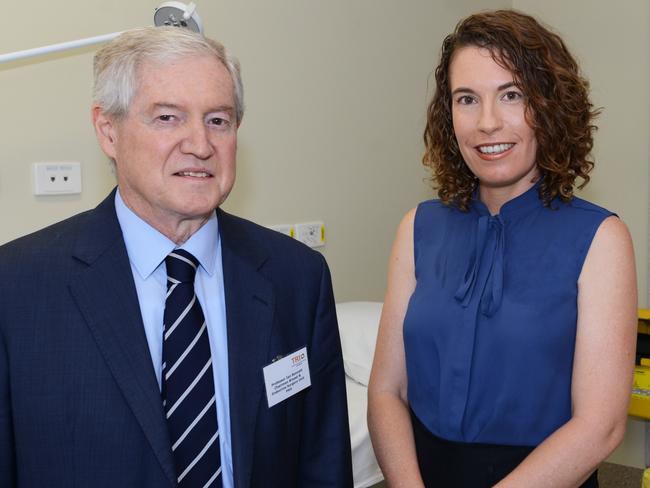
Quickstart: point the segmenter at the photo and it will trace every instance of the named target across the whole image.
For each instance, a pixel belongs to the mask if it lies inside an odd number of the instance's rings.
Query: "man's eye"
[[[226,126],[229,124],[229,120],[225,119],[221,117],[213,117],[208,120],[210,125],[221,126]]]
[[[165,122],[166,122],[170,121],[174,119],[174,116],[169,114],[158,115],[158,120]]]

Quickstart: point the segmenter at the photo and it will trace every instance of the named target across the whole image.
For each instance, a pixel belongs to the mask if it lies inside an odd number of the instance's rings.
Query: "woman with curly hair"
[[[597,486],[596,468],[623,439],[633,368],[636,331],[636,279],[631,239],[625,225],[611,212],[574,196],[574,187],[585,186],[594,163],[590,158],[596,114],[588,96],[588,84],[560,37],[529,16],[510,10],[483,12],[464,19],[444,41],[436,76],[437,87],[426,119],[424,164],[431,168],[440,199],[425,202],[408,212],[399,226],[389,265],[388,284],[369,389],[369,422],[375,452],[390,487],[556,487]]]

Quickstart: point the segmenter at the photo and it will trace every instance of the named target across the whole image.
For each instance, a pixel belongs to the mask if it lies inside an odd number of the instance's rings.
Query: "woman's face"
[[[526,101],[522,92],[515,84],[513,73],[496,64],[489,50],[469,45],[457,50],[453,55],[449,70],[452,105],[452,114],[454,131],[462,155],[469,168],[478,179],[481,190],[498,189],[501,195],[513,198],[531,187],[539,174],[536,164],[537,142],[533,131],[525,117]]]

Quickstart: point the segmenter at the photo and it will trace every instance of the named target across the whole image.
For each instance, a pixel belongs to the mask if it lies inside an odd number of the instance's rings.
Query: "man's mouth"
[[[176,175],[182,176],[186,176],[203,178],[207,178],[212,176],[211,174],[203,171],[181,171],[176,173]]]

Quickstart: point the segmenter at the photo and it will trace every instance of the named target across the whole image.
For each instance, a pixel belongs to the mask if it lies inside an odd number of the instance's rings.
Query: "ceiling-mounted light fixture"
[[[159,26],[169,25],[178,27],[187,28],[195,32],[202,33],[203,29],[201,20],[196,11],[196,6],[193,1],[186,5],[179,1],[168,1],[163,3],[155,9],[154,16],[154,25]],[[122,32],[114,32],[114,33],[96,36],[73,41],[65,42],[42,47],[24,50],[0,55],[0,64],[3,63],[78,48],[109,41],[118,36]]]
[[[192,1],[187,5],[178,1],[168,1],[163,3],[155,10],[154,17],[154,24],[157,26],[171,26],[187,28],[195,32],[203,33],[201,18],[196,13],[196,6]]]

